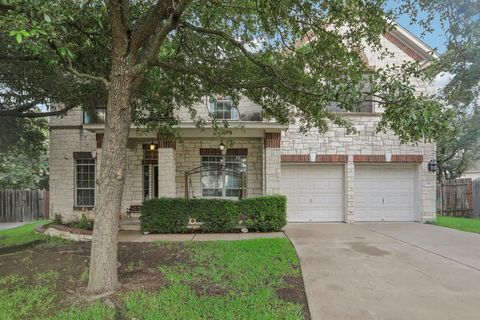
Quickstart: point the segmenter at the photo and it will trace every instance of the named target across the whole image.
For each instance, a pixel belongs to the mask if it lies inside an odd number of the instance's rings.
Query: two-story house
[[[423,221],[435,219],[435,174],[428,171],[428,163],[435,158],[435,145],[431,143],[419,143],[415,145],[402,145],[394,134],[376,134],[376,126],[382,115],[382,108],[374,103],[364,104],[362,112],[342,114],[355,124],[358,134],[347,134],[343,128],[333,126],[323,134],[314,129],[305,134],[300,132],[298,124],[285,125],[263,119],[261,107],[244,98],[236,106],[226,97],[207,97],[197,107],[197,117],[208,118],[212,113],[216,118],[230,121],[231,135],[218,139],[211,128],[198,129],[185,109],[174,112],[181,121],[179,127],[182,139],[178,141],[161,138],[154,132],[145,132],[132,126],[128,144],[128,161],[122,208],[124,212],[132,205],[140,205],[144,199],[152,197],[218,197],[236,199],[241,195],[248,197],[273,194],[287,195],[287,218],[289,222],[358,221]],[[91,211],[95,205],[96,187],[95,179],[102,162],[101,157],[105,110],[98,109],[95,114],[88,114],[77,108],[64,117],[51,119],[50,170],[51,206],[54,212],[62,214],[67,220]],[[382,42],[394,55],[381,58],[367,49],[362,57],[371,69],[412,60],[426,65],[435,57],[431,49],[404,29],[399,27],[382,35]],[[418,92],[433,93],[433,85],[418,80],[415,85]],[[230,170],[210,170],[216,167]],[[244,172],[240,178],[236,171]]]

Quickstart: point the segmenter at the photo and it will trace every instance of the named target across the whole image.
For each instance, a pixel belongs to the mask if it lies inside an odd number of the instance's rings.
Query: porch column
[[[265,188],[264,192],[266,195],[280,194],[281,163],[281,132],[265,132],[265,151],[264,155],[265,167]]]
[[[176,184],[175,180],[176,176],[176,162],[175,158],[176,148],[176,141],[166,139],[159,136],[158,147],[158,184],[159,188],[158,192],[160,197],[176,197]]]
[[[353,156],[349,154],[347,163],[345,165],[345,175],[344,173],[345,179],[345,214],[344,221],[348,223],[352,223],[355,221],[354,208],[354,190],[355,170]]]

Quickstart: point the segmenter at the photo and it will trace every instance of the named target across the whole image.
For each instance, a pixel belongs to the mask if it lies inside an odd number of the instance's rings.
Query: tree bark
[[[97,182],[98,189],[94,225],[89,276],[88,292],[92,294],[99,294],[114,291],[119,287],[117,268],[117,245],[119,218],[125,179],[127,145],[131,119],[130,98],[134,79],[127,73],[134,63],[133,57],[114,58],[108,91],[107,116],[105,127],[105,134],[102,148],[99,178]]]

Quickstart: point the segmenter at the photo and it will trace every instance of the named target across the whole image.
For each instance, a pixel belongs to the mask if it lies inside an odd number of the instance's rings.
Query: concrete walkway
[[[19,222],[17,223],[0,223],[0,231],[3,230],[11,229],[26,224],[26,222]]]
[[[262,238],[284,238],[285,236],[284,232],[261,233],[225,233],[185,234],[152,234],[144,235],[137,231],[120,231],[118,241],[121,242],[142,242],[165,241],[204,241],[227,240],[244,240]]]
[[[410,319],[434,320],[449,319],[480,319],[480,235],[435,226],[416,223],[380,223],[372,224],[288,224],[286,234],[292,241],[299,255],[312,319],[386,319],[391,320]]]

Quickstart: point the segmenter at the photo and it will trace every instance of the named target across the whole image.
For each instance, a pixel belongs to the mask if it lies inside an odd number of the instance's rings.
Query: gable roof
[[[383,34],[383,37],[395,45],[413,59],[421,63],[427,63],[438,58],[438,54],[431,47],[426,44],[421,40],[406,29],[397,23],[395,23],[392,29]]]
[[[420,39],[399,24],[394,22],[392,29],[384,33],[382,36],[396,46],[410,57],[424,66],[428,65],[432,61],[438,58],[438,55],[433,48],[429,46]],[[310,42],[315,36],[312,30],[305,34],[302,40],[296,42],[294,47],[298,48]],[[364,52],[360,52],[360,57],[364,63],[368,66],[368,59]]]

